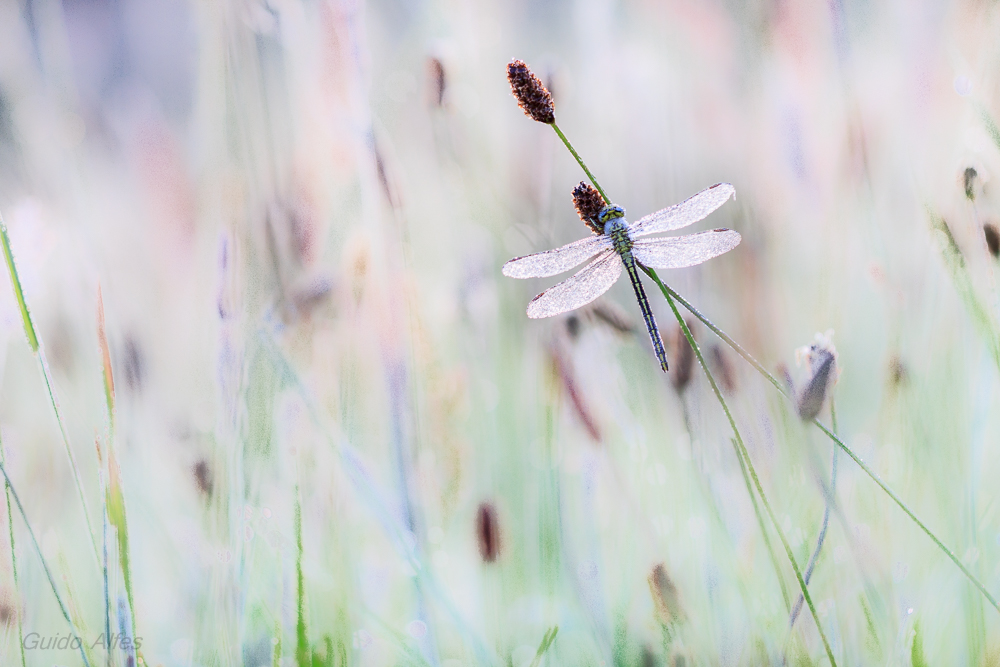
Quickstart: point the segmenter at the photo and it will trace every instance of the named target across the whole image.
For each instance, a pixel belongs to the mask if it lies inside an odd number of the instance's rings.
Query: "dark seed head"
[[[969,167],[965,169],[963,176],[963,181],[966,197],[970,200],[975,200],[975,181],[978,175],[976,169],[972,167]]]
[[[1000,257],[1000,232],[994,224],[990,223],[983,224],[983,230],[988,249],[994,258]]]
[[[576,339],[580,332],[580,320],[578,316],[574,314],[572,314],[567,317],[566,322],[567,331],[572,339]]]
[[[591,185],[582,181],[573,189],[573,201],[577,212],[582,221],[594,232],[598,234],[603,233],[603,225],[600,221],[599,216],[606,204],[598,191]]]
[[[480,555],[484,562],[491,563],[495,562],[499,555],[501,547],[500,538],[500,532],[496,508],[492,503],[484,502],[478,506],[476,521],[476,532]]]
[[[676,326],[673,332],[672,349],[674,361],[671,377],[672,384],[678,392],[683,392],[691,380],[694,360],[694,352],[687,340],[680,326]],[[687,324],[690,330],[692,325],[689,320]]]
[[[633,334],[636,328],[634,323],[630,318],[627,312],[613,302],[602,299],[593,303],[589,311],[596,319],[611,328],[619,334]]]
[[[446,72],[442,61],[436,57],[430,57],[428,60],[428,74],[430,86],[430,96],[432,104],[439,108],[443,106],[447,83],[446,78]]]
[[[555,123],[553,99],[551,95],[542,82],[528,67],[523,61],[514,59],[507,65],[508,78],[514,96],[523,112],[535,121],[550,124]]]
[[[202,459],[195,464],[193,470],[194,478],[200,491],[208,497],[211,497],[213,489],[213,478],[211,468],[206,460]]]
[[[837,353],[828,337],[817,336],[817,342],[812,344],[804,351],[804,355],[808,362],[809,368],[809,379],[796,401],[797,414],[805,421],[810,421],[817,416],[829,391],[837,376]]]
[[[713,345],[711,349],[711,356],[721,384],[723,389],[726,393],[731,394],[735,391],[736,387],[735,372],[731,362],[723,349],[718,345]]]
[[[653,568],[648,578],[648,582],[656,611],[661,621],[665,624],[669,624],[681,619],[682,613],[677,589],[666,571],[664,564],[660,563]]]
[[[896,387],[902,384],[907,380],[908,374],[907,368],[899,355],[895,354],[890,357],[888,365],[888,372],[889,380],[892,386]]]

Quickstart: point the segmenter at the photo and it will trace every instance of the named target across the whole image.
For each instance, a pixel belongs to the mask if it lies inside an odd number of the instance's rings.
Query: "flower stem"
[[[596,179],[580,156],[564,134],[557,125],[553,122],[551,126],[557,134],[564,144],[574,157],[589,179],[601,195],[605,202],[610,205],[611,201],[599,184]]]
[[[958,558],[913,512],[850,447],[845,444],[837,435],[816,418],[811,421],[823,432],[861,468],[939,548],[961,571],[966,577],[984,596],[995,609],[1000,613],[1000,603],[987,591],[985,587]],[[790,400],[793,398],[784,386],[751,355],[735,341],[675,291],[656,280],[664,292],[671,295],[742,357],[772,384],[784,396]]]
[[[797,579],[802,594],[814,619],[819,634],[832,667],[836,667],[836,662],[804,580],[785,535],[779,524],[758,477],[735,421],[721,392],[695,340],[669,292],[653,270],[643,266],[644,271],[657,283],[669,305],[710,384],[734,432],[733,442],[737,458],[746,465],[760,498],[780,540]]]
[[[806,584],[808,585],[824,543],[828,528],[831,511],[834,503],[834,496],[837,474],[837,460],[838,448],[834,445],[832,449],[831,472],[831,481],[826,500],[821,528],[817,538],[816,545],[808,562],[804,577]],[[793,626],[801,610],[803,599],[800,595],[790,617],[789,626]],[[832,396],[830,401],[832,430],[837,433],[835,405]]]

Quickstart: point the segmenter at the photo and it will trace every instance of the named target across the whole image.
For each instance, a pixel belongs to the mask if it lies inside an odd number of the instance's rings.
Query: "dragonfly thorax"
[[[604,234],[610,238],[614,244],[615,249],[619,254],[623,254],[631,250],[632,246],[632,241],[629,231],[629,226],[627,221],[624,216],[625,212],[621,207],[615,206],[609,206],[604,209],[599,216],[600,219],[603,224]]]

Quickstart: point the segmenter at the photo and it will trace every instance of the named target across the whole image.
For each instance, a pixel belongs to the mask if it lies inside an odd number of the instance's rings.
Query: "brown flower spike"
[[[984,235],[988,249],[994,258],[1000,257],[1000,232],[994,224],[990,223],[985,223],[983,226]]]
[[[533,73],[523,61],[514,59],[507,66],[508,77],[513,93],[520,107],[525,114],[537,122],[551,124],[555,123],[553,99],[550,93],[539,78]]]
[[[599,215],[606,205],[601,195],[593,186],[582,181],[573,189],[573,199],[576,210],[581,219],[595,234],[603,234],[603,225],[599,220]]]

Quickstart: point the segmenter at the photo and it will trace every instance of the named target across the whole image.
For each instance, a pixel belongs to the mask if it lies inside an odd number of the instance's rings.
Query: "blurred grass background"
[[[732,227],[744,236],[738,249],[702,266],[661,275],[772,370],[784,363],[801,386],[794,350],[833,328],[842,374],[835,390],[840,434],[993,591],[1000,591],[998,395],[996,262],[984,242],[983,225],[998,220],[998,9],[989,2],[572,2],[288,1],[11,0],[0,4],[0,203],[98,533],[103,489],[94,440],[116,448],[127,511],[135,632],[148,665],[530,665],[549,628],[560,628],[543,665],[824,664],[826,657],[808,612],[789,630],[788,609],[729,441],[732,434],[700,371],[680,390],[657,368],[632,295],[624,280],[595,307],[569,317],[529,322],[523,311],[530,297],[557,280],[512,281],[499,275],[503,261],[583,237],[569,194],[583,175],[550,130],[523,117],[510,95],[503,66],[522,57],[551,85],[560,123],[613,199],[636,219],[722,180],[734,183],[738,196],[697,228]],[[809,590],[840,663],[987,665],[1000,663],[1000,619],[962,575],[866,476],[842,455],[835,514]],[[104,587],[41,375],[28,347],[12,289],[0,288],[0,428],[6,465],[82,636],[91,643],[105,629]],[[822,519],[831,445],[703,326],[696,325],[800,566],[808,560]],[[0,648],[3,665],[20,664],[19,632],[52,636],[69,632],[21,520],[14,514],[16,589],[7,536],[0,562]],[[102,291],[117,397],[115,430],[107,425],[97,324],[98,286]],[[27,665],[80,664],[79,652],[33,650]],[[116,618],[134,617],[120,606],[124,582],[112,554],[109,578]],[[669,307],[652,299],[666,339],[678,340]],[[778,549],[780,576],[794,603],[795,579]]]

